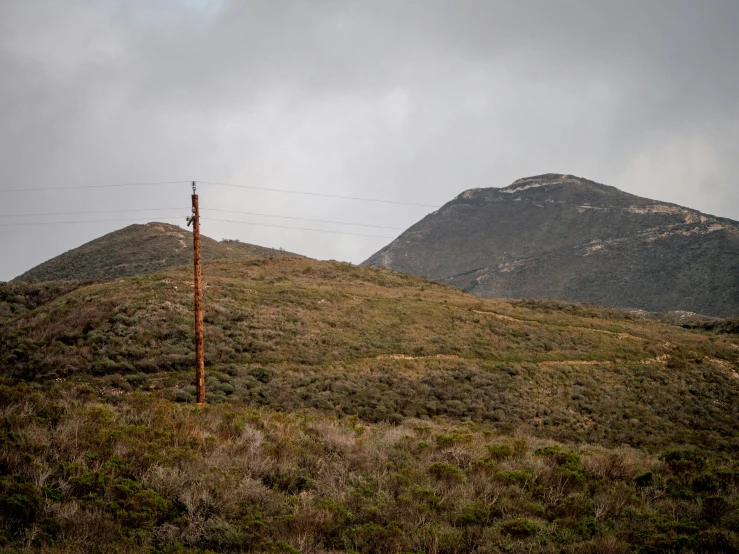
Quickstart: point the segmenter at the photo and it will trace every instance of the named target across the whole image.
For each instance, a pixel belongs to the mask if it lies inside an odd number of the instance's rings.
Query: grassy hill
[[[0,282],[0,325],[18,317],[27,312],[45,304],[78,288],[94,283],[94,281],[48,281],[39,283],[15,282]]]
[[[16,277],[13,281],[30,282],[73,280],[107,280],[134,275],[150,273],[172,266],[192,264],[192,233],[180,227],[164,223],[152,223],[131,225],[103,236],[45,262]],[[221,258],[255,257],[270,258],[296,255],[291,253],[235,241],[217,241],[201,235],[201,256],[204,261]]]
[[[384,270],[297,258],[216,260],[204,265],[207,408],[193,405],[192,281],[188,267],[57,291],[7,317],[0,327],[0,478],[0,540],[12,548],[54,546],[60,549],[177,552],[192,550],[275,552],[736,552],[739,547],[739,336],[682,328],[595,306],[547,302],[482,300],[443,284]]]
[[[469,189],[420,221],[363,263],[424,276],[487,298],[534,298],[593,303],[622,308],[635,308],[654,312],[687,311],[722,317],[739,316],[739,223],[679,206],[631,195],[615,188],[570,175],[548,174],[518,180],[506,188]]]

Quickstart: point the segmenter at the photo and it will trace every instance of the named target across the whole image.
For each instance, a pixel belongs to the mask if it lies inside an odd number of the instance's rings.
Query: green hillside
[[[687,329],[599,307],[563,303],[482,300],[446,285],[384,270],[297,258],[263,259],[214,260],[204,266],[207,394],[209,407],[195,407],[193,380],[192,281],[188,267],[57,291],[16,309],[0,325],[0,471],[0,540],[10,548],[56,548],[67,551],[176,552],[207,550],[222,552],[573,552],[739,552],[739,336]]]
[[[192,233],[180,227],[166,223],[152,222],[153,223],[131,225],[103,236],[51,259],[14,278],[15,282],[36,282],[70,280],[107,280],[154,272],[173,266],[192,264]],[[272,258],[298,255],[287,252],[229,240],[220,242],[202,235],[201,240],[201,254],[204,261],[215,259],[247,257]]]
[[[48,281],[39,283],[17,282],[0,282],[0,325],[18,317],[27,312],[45,304],[76,289],[93,283],[93,281]]]

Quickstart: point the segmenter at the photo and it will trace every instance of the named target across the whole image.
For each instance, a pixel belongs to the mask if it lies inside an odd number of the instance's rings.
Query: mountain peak
[[[504,188],[479,188],[467,190],[419,222],[363,263],[421,275],[456,286],[477,295],[490,298],[534,298],[597,303],[620,308],[639,308],[655,312],[682,310],[717,316],[731,316],[739,313],[739,272],[735,263],[739,258],[739,224],[690,209],[629,194],[614,187],[567,174],[550,173],[518,179]]]
[[[614,187],[602,184],[583,178],[568,174],[548,173],[518,179],[506,187],[500,188],[493,187],[483,188],[475,188],[467,190],[458,195],[454,200],[489,200],[500,199],[499,194],[514,195],[533,189],[546,189],[540,192],[568,191],[573,192],[577,191],[612,195],[618,193],[627,196],[631,196]]]
[[[104,280],[149,273],[173,266],[192,264],[192,232],[175,225],[159,222],[150,222],[145,224],[134,224],[107,234],[49,260],[16,277],[14,281],[38,282],[42,281],[99,279]],[[271,258],[296,255],[291,253],[235,241],[218,241],[201,235],[202,260],[207,261],[212,259],[246,257]]]
[[[590,181],[567,174],[559,174],[549,173],[536,176],[527,177],[516,180],[510,185],[499,190],[506,193],[511,193],[520,192],[528,189],[560,184],[577,184],[590,183]]]

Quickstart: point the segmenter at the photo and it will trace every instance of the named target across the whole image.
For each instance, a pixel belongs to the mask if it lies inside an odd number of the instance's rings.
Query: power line
[[[310,196],[358,201],[393,204],[397,205],[414,206],[432,208],[439,208],[439,206],[420,203],[407,202],[379,199],[303,191],[290,190],[246,185],[201,181],[197,183],[210,185],[253,190],[258,190]],[[19,189],[0,189],[0,194],[5,193],[13,193],[47,191],[48,192],[66,190],[95,189],[102,188],[115,188],[137,186],[153,186],[191,183],[193,181],[164,181],[160,182],[147,182],[125,183],[94,185],[84,185],[49,187],[39,187]]]
[[[440,206],[418,203],[405,202],[379,199],[338,195],[303,191],[299,191],[256,186],[221,183],[202,181],[196,181],[200,184],[205,184],[226,187],[268,191],[311,196],[342,199],[359,201],[383,203],[434,208],[439,208]]]
[[[225,210],[212,208],[203,208],[203,211],[210,211],[235,214],[260,216],[267,217],[315,222],[335,224],[366,227],[397,230],[401,230],[404,228],[359,223],[355,223],[309,218],[305,218],[290,216],[286,216],[271,214]]]
[[[187,210],[187,207],[178,207],[174,208],[163,208],[108,210],[64,212],[31,213],[19,214],[0,214],[0,218],[49,216],[99,214],[156,211],[164,211]],[[306,221],[355,226],[399,230],[404,228],[358,223],[346,222],[289,216],[251,212],[225,210],[213,208],[204,208],[203,211],[211,211],[215,212],[257,216]]]
[[[310,228],[294,227],[269,224],[222,219],[202,218],[200,220],[225,222],[249,225],[296,230],[345,235],[366,237],[390,239],[394,239],[396,237],[389,236],[373,235],[353,233],[337,231],[325,230]]]
[[[90,214],[113,213],[140,212],[149,211],[164,211],[185,210],[189,207],[178,207],[176,208],[161,208],[139,209],[111,210],[87,211],[65,212],[39,213],[15,214],[0,214],[0,218],[15,217],[51,216],[64,215],[81,215]]]
[[[270,224],[214,218],[201,218],[201,220],[233,223],[256,226],[297,230],[333,234],[355,236],[374,238],[393,239],[396,237],[388,236],[363,234],[338,231],[276,225]],[[156,223],[149,218],[131,218],[127,219],[82,220],[74,221],[50,222],[27,223],[29,222],[0,224],[0,227],[32,226],[41,225],[60,225],[73,224],[96,223],[119,222],[130,222],[143,221]],[[179,220],[183,218],[179,217],[165,216],[159,219],[174,219]]]
[[[49,187],[41,187],[18,189],[0,189],[0,193],[30,192],[41,191],[71,190],[105,188],[111,188],[135,186],[153,186],[188,183],[191,181],[166,181],[162,182],[148,182],[126,183],[95,185],[79,185],[71,186]]]
[[[155,223],[151,218],[129,218],[125,219],[115,219],[93,220],[64,221],[56,222],[24,222],[16,223],[0,224],[0,227],[31,226],[42,225],[60,225],[69,224],[92,223],[119,222],[145,221]],[[164,216],[159,219],[175,219],[179,220],[183,217],[168,216]]]

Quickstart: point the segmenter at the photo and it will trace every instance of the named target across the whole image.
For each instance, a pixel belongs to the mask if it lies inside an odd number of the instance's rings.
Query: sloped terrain
[[[656,312],[681,310],[722,317],[739,315],[739,223],[686,208],[642,198],[591,181],[567,175],[549,174],[519,180],[505,188],[470,189],[415,225],[363,264],[415,274],[438,280],[485,298],[535,298],[594,303],[615,307],[640,309]]]
[[[602,443],[663,446],[684,441],[732,451],[739,446],[736,424],[739,413],[739,380],[736,368],[738,352],[735,336],[694,332],[594,307],[560,304],[484,301],[446,286],[410,276],[344,264],[288,258],[280,260],[218,260],[207,264],[204,272],[206,355],[215,399],[238,398],[245,402],[280,409],[321,408],[343,416],[355,414],[368,421],[400,421],[409,417],[447,416],[525,428],[552,438],[594,441]],[[152,375],[164,381],[172,399],[191,401],[190,372],[193,358],[192,283],[188,268],[174,268],[161,273],[79,288],[8,322],[1,328],[0,358],[5,375],[31,380],[113,375],[122,384],[129,375]]]
[[[123,277],[154,272],[172,266],[192,264],[192,233],[174,225],[155,222],[151,223],[131,225],[103,236],[45,262],[16,277],[13,281],[34,282],[69,280],[108,280]],[[253,257],[266,258],[296,256],[291,253],[235,241],[217,241],[201,235],[201,256],[204,261],[221,258]]]
[[[48,281],[40,283],[16,282],[0,282],[0,325],[27,312],[50,302],[80,287],[92,284],[94,281]]]
[[[319,411],[306,415],[249,407],[235,400],[201,409],[164,400],[157,392],[103,395],[87,384],[59,383],[42,388],[9,382],[0,385],[0,543],[6,551],[85,552],[151,552],[400,553],[404,552],[467,553],[624,554],[634,552],[732,553],[737,551],[739,467],[735,458],[705,450],[682,448],[654,452],[626,447],[606,448],[593,444],[568,444],[501,430],[483,423],[409,419],[397,425],[368,423],[354,418],[337,419]]]
[[[553,302],[481,300],[449,286],[383,270],[297,258],[265,259],[214,260],[204,266],[207,408],[197,408],[193,401],[192,280],[187,266],[108,282],[53,287],[47,292],[8,297],[15,308],[0,327],[0,545],[12,549],[139,552],[430,552],[447,553],[735,552],[739,547],[739,427],[739,336],[684,329],[605,308]]]

